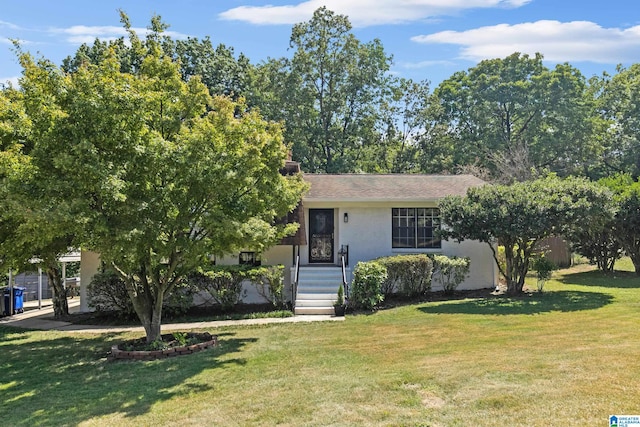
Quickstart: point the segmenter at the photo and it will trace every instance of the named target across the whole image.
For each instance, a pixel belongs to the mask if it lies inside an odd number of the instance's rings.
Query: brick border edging
[[[138,351],[126,351],[119,348],[120,344],[112,345],[108,360],[152,360],[161,359],[183,355],[191,354],[205,349],[217,346],[218,342],[218,336],[206,333],[188,333],[188,336],[194,336],[204,341],[199,343],[180,347],[174,347],[164,350]],[[172,334],[162,334],[163,338],[172,336]]]

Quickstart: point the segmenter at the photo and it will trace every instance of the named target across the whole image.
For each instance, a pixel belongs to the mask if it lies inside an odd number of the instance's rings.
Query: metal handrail
[[[299,276],[300,260],[300,256],[298,255],[297,254],[296,259],[294,274],[294,278],[291,284],[292,288],[292,310],[295,310],[295,302],[297,298],[297,292]]]
[[[341,257],[342,278],[345,299],[348,298],[349,293],[347,280],[346,277],[346,270],[345,257],[343,254]]]

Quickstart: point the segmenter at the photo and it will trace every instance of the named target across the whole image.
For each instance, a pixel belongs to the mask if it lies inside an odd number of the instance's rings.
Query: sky
[[[235,54],[244,53],[255,64],[270,58],[290,57],[289,40],[293,24],[310,20],[317,7],[325,6],[337,13],[347,15],[354,26],[353,33],[363,43],[379,38],[388,55],[393,55],[392,74],[416,80],[428,80],[435,86],[456,72],[467,70],[483,59],[503,58],[515,52],[543,54],[548,67],[567,62],[578,68],[587,78],[607,72],[613,75],[618,64],[627,66],[640,61],[640,8],[637,0],[274,0],[0,0],[0,82],[16,82],[21,72],[11,40],[19,39],[22,49],[60,64],[65,57],[73,54],[82,43],[92,43],[96,38],[111,39],[124,35],[118,11],[123,10],[129,17],[132,25],[141,36],[153,15],[160,15],[174,38],[210,36],[214,46],[221,43],[234,48]]]

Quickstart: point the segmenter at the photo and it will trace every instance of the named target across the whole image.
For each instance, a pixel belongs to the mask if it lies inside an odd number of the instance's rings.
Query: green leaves
[[[263,83],[259,88],[258,105],[269,118],[286,121],[285,138],[292,144],[294,157],[301,162],[302,169],[308,172],[326,172],[331,173],[350,172],[359,168],[359,160],[370,145],[378,143],[381,138],[376,127],[381,124],[382,114],[377,107],[388,95],[389,81],[385,75],[389,69],[391,61],[378,39],[368,43],[361,43],[351,32],[351,24],[346,16],[335,14],[323,7],[316,10],[311,20],[295,25],[292,30],[290,45],[295,51],[291,60],[272,60],[261,66],[257,72]]]
[[[171,41],[159,35],[164,28],[158,20],[151,23],[154,33],[142,44],[123,16],[136,62],[127,72],[116,44],[103,46],[91,60],[74,63],[73,73],[65,74],[47,61],[35,62],[28,54],[20,57],[25,69],[20,92],[6,91],[0,99],[0,115],[24,126],[11,136],[6,128],[0,128],[0,137],[6,136],[0,161],[0,177],[7,183],[4,206],[26,206],[0,225],[0,229],[10,231],[14,223],[20,224],[12,242],[14,258],[27,256],[30,247],[49,258],[73,245],[100,252],[102,260],[116,270],[127,287],[135,309],[152,341],[160,332],[162,299],[198,264],[211,254],[223,254],[244,247],[263,251],[296,226],[274,226],[275,220],[294,209],[306,187],[299,176],[285,177],[280,174],[287,153],[280,126],[264,121],[256,111],[250,111],[242,98],[236,102],[224,97],[212,97],[200,78],[193,75],[185,82],[179,63],[165,53],[160,44]],[[44,244],[32,246],[36,235]]]
[[[491,171],[494,177],[506,182],[519,181],[532,178],[531,167],[540,170],[549,169],[563,175],[571,174],[578,163],[582,164],[589,159],[587,145],[591,132],[589,119],[593,112],[586,98],[586,82],[577,69],[565,64],[550,70],[543,66],[542,56],[538,54],[532,58],[525,54],[515,53],[503,59],[484,60],[466,72],[458,72],[439,86],[435,93],[440,98],[445,114],[442,120],[449,125],[457,144],[455,162],[459,165],[469,165],[475,162]]]
[[[609,217],[609,221],[607,225],[612,231],[617,242],[631,259],[634,265],[637,274],[640,275],[640,182],[635,181],[629,174],[618,174],[610,177],[604,178],[599,181],[613,192],[613,201],[612,205],[615,210],[615,216]]]
[[[600,120],[604,122],[600,130],[604,148],[602,155],[603,171],[607,175],[613,172],[628,173],[635,177],[640,176],[640,165],[637,160],[640,153],[640,107],[637,101],[640,96],[640,64],[635,64],[628,68],[619,67],[617,74],[612,77],[604,75],[599,79],[594,79],[594,84],[599,90],[595,92]]]
[[[440,233],[442,238],[461,241],[467,239],[485,242],[494,250],[494,258],[501,272],[507,280],[509,290],[515,294],[521,291],[535,245],[540,240],[550,235],[570,233],[575,227],[583,227],[587,224],[598,223],[606,211],[609,194],[603,187],[582,178],[572,178],[560,179],[552,175],[538,180],[511,184],[479,187],[469,189],[465,197],[448,197],[442,200],[439,205],[444,226]],[[494,247],[498,242],[505,246],[506,269],[502,268],[498,262]]]

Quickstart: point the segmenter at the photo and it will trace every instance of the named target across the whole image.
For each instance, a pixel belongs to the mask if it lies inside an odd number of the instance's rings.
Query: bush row
[[[284,282],[284,265],[254,267],[232,265],[234,266],[216,266],[209,269],[201,269],[191,274],[182,282],[175,287],[164,299],[163,313],[171,316],[185,313],[192,306],[194,294],[198,293],[206,300],[208,299],[228,312],[244,298],[242,283],[245,279],[249,280],[256,286],[258,293],[276,308],[281,309],[286,307],[287,303]],[[113,270],[106,269],[94,277],[88,289],[89,305],[98,312],[111,313],[121,317],[129,318],[136,316],[125,283]]]
[[[348,302],[350,307],[368,310],[374,309],[387,297],[394,294],[410,298],[418,298],[430,292],[433,277],[442,285],[445,293],[452,293],[468,275],[470,266],[469,259],[436,255],[415,254],[385,257],[372,261],[358,263],[355,268]],[[193,295],[197,293],[228,312],[245,297],[242,284],[247,279],[255,285],[259,294],[275,308],[280,309],[286,308],[288,304],[284,283],[284,265],[253,267],[255,266],[216,266],[209,269],[201,269],[191,274],[165,297],[164,312],[169,315],[178,315],[187,311],[192,305]],[[107,270],[95,276],[88,290],[90,306],[99,312],[111,312],[123,317],[133,317],[135,312],[124,283],[113,270]]]
[[[415,255],[400,255],[380,258],[373,261],[359,262],[354,269],[349,305],[353,308],[370,310],[374,308],[387,297],[393,294],[414,298],[422,296],[430,292],[433,276],[442,284],[445,293],[452,293],[465,280],[469,273],[470,265],[469,258],[450,257],[442,255],[435,255],[417,254]]]

